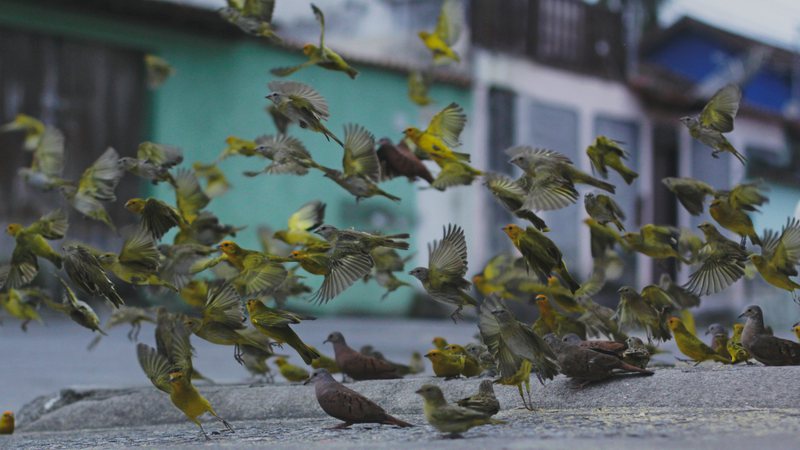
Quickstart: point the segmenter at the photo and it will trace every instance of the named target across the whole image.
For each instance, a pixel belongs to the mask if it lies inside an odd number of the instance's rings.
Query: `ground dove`
[[[402,378],[397,372],[397,368],[390,363],[386,361],[364,355],[348,346],[343,336],[340,332],[332,332],[324,342],[332,342],[335,354],[335,359],[337,364],[345,375],[355,380],[384,379]]]
[[[772,336],[765,330],[762,311],[759,306],[751,305],[739,317],[748,317],[741,337],[741,342],[745,349],[750,353],[751,357],[764,364],[770,366],[800,365],[800,344]]]
[[[552,334],[545,335],[545,340],[557,355],[559,365],[563,374],[580,382],[582,386],[611,377],[617,372],[625,372],[638,373],[646,375],[653,375],[653,372],[625,363],[617,357],[579,347],[562,341]]]

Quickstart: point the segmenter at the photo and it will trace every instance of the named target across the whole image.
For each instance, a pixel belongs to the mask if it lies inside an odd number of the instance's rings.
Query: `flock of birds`
[[[206,207],[231,187],[217,163],[233,155],[267,161],[265,168],[244,175],[306,175],[318,171],[358,199],[376,196],[401,201],[380,187],[382,181],[401,176],[443,191],[481,179],[490,193],[512,214],[529,226],[510,224],[501,228],[521,255],[499,254],[467,281],[467,246],[463,230],[456,224],[445,225],[442,238],[429,244],[428,265],[411,270],[431,299],[453,307],[452,320],[457,322],[464,307],[478,310],[479,340],[461,346],[437,337],[427,355],[437,378],[490,376],[475,395],[450,405],[436,384],[419,387],[428,421],[441,432],[457,435],[477,425],[503,423],[490,417],[500,411],[492,384],[516,386],[525,407],[531,410],[530,375],[543,383],[561,373],[583,385],[622,373],[653,375],[647,367],[657,343],[675,337],[679,349],[693,362],[748,363],[753,359],[765,365],[800,365],[800,344],[772,336],[757,305],[748,307],[732,335],[720,324],[709,326],[710,345],[698,339],[689,309],[699,305],[701,296],[723,291],[753,267],[767,283],[794,294],[799,285],[792,279],[800,262],[800,222],[790,218],[782,230],[757,234],[749,215],[768,200],[760,183],[743,183],[725,191],[688,177],[662,180],[691,215],[700,215],[707,204],[714,222],[700,225],[702,236],[669,226],[645,224],[636,232],[624,230],[625,213],[612,197],[618,187],[606,181],[613,170],[630,186],[639,175],[625,165],[627,154],[618,142],[600,135],[586,152],[599,179],[578,169],[569,158],[553,150],[516,146],[505,151],[523,174],[517,179],[472,168],[469,154],[456,151],[467,115],[453,102],[436,114],[425,129],[408,127],[401,142],[379,139],[359,124],[345,124],[343,140],[323,124],[330,114],[327,102],[313,87],[297,81],[270,81],[269,109],[279,134],[249,140],[231,136],[217,162],[176,169],[184,157],[178,148],[150,142],[141,143],[134,157],[121,157],[111,147],[76,180],[63,179],[64,135],[57,129],[22,113],[0,131],[24,133],[23,148],[32,153],[32,163],[18,173],[33,189],[61,192],[66,203],[80,214],[115,229],[103,203],[116,201],[115,188],[125,173],[174,188],[175,203],[156,198],[127,198],[125,208],[140,218],[140,225],[128,230],[120,251],[102,250],[77,241],[66,241],[59,252],[49,243],[66,237],[69,223],[66,209],[54,210],[28,226],[12,222],[5,230],[17,242],[9,263],[0,269],[0,303],[8,314],[27,323],[41,320],[37,309],[42,305],[63,313],[79,325],[98,333],[92,346],[112,327],[130,323],[129,339],[137,340],[142,322],[155,322],[156,347],[137,343],[137,357],[146,376],[209,438],[198,418],[207,412],[233,431],[192,383],[205,377],[193,367],[191,336],[234,348],[234,358],[254,375],[273,381],[267,362],[271,357],[287,381],[313,383],[320,407],[347,427],[354,423],[382,423],[404,427],[412,425],[389,415],[380,406],[332,378],[335,372],[350,380],[389,379],[425,371],[422,356],[416,353],[408,365],[391,362],[373,348],[352,349],[338,331],[327,336],[336,357],[330,358],[303,342],[291,326],[315,318],[285,310],[287,299],[312,293],[300,271],[323,278],[311,301],[329,303],[358,280],[376,280],[388,293],[410,284],[397,276],[405,271],[408,234],[378,234],[324,224],[325,203],[311,200],[290,216],[284,230],[258,229],[263,249],[243,249],[232,240],[243,228],[221,223]],[[582,283],[570,273],[539,212],[569,207],[581,198],[576,185],[587,185],[606,192],[583,195],[594,263],[591,276]],[[616,312],[590,299],[621,271],[620,249],[660,260],[674,259],[693,268],[687,284],[679,285],[667,275],[645,288],[621,287]],[[720,88],[698,115],[681,119],[694,137],[711,148],[715,157],[724,152],[745,161],[724,135],[732,130],[742,94],[737,85]],[[458,2],[446,0],[434,31],[418,34],[432,54],[432,67],[461,60],[453,49],[461,27]],[[274,0],[230,0],[220,15],[249,34],[280,41],[271,23]],[[321,29],[319,43],[303,46],[306,63],[272,70],[282,78],[312,65],[356,77],[358,72],[324,43],[324,13],[311,5]],[[322,134],[343,148],[342,170],[322,166],[288,129],[290,125]],[[115,287],[120,282],[175,294],[186,303],[180,312],[158,305],[148,308],[127,306]],[[52,273],[63,288],[63,301],[54,301],[45,290],[32,286],[42,257],[64,274]],[[420,105],[428,104],[427,89],[432,74],[415,72],[409,78],[409,97]],[[165,60],[149,55],[146,59],[151,87],[158,85],[174,72]],[[518,321],[506,302],[535,303],[540,315],[532,325]],[[114,309],[105,325],[79,294],[105,299]],[[294,349],[313,374],[273,351],[285,344]],[[0,433],[13,432],[13,414],[7,411],[0,419]],[[738,242],[723,235],[718,226],[741,237]],[[428,170],[427,159],[440,169],[435,176]],[[644,332],[644,339],[626,334],[634,329]],[[169,231],[176,230],[171,244],[163,241]]]

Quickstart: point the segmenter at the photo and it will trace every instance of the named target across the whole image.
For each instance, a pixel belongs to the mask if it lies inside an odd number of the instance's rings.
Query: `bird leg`
[[[196,421],[197,424],[200,428],[202,433],[206,440],[210,440],[210,438],[206,432],[205,431],[202,425],[199,421]]]
[[[344,422],[340,424],[329,428],[331,430],[337,430],[348,429],[354,424],[351,422]]]
[[[531,411],[533,410],[532,403],[527,402],[525,396],[523,392],[522,384],[520,384],[516,386],[518,386],[518,390],[522,400],[523,404],[523,405],[527,410]]]
[[[135,325],[135,330],[133,334],[133,339],[134,341],[138,341],[138,337],[141,329],[141,322],[137,322]]]
[[[458,324],[458,319],[462,319],[463,321],[463,316],[461,315],[461,311],[463,308],[463,306],[459,306],[450,316],[454,323]]]
[[[224,419],[216,415],[214,415],[215,418],[221,421],[224,426],[226,427],[229,432],[233,433],[235,432],[231,425]]]
[[[243,365],[242,352],[238,344],[234,344],[234,357],[237,362],[241,365]]]
[[[21,323],[21,328],[23,332],[27,332],[27,326],[30,321],[32,321],[29,319],[27,319]]]

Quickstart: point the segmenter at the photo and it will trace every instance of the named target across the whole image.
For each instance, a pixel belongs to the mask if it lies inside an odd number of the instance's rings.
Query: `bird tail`
[[[568,271],[562,259],[560,266],[555,270],[558,274],[568,286],[573,293],[580,289],[580,284],[575,281],[575,280]]]
[[[518,217],[522,219],[528,220],[534,227],[540,231],[544,231],[548,229],[545,221],[538,216],[533,212],[529,210],[525,209],[518,209],[514,214]]]
[[[355,79],[357,76],[359,72],[356,70],[352,68],[347,68],[346,71],[347,75],[352,79]]]
[[[336,142],[341,146],[344,147],[344,143],[329,130],[324,125],[320,124],[321,131],[328,139],[332,139]]]
[[[624,166],[622,166],[618,172],[621,177],[622,177],[626,184],[631,185],[634,180],[640,176],[636,172]]]
[[[611,184],[596,178],[582,172],[576,171],[577,173],[574,174],[574,183],[583,183],[606,191],[611,193],[615,193],[615,186]]]
[[[461,298],[464,303],[467,304],[477,307],[479,306],[479,302],[474,298],[470,295],[464,292],[461,293]]]
[[[301,357],[306,364],[311,364],[312,361],[319,358],[320,354],[314,349],[304,344],[297,336],[297,340],[293,339],[286,341]]]
[[[377,193],[380,195],[385,197],[393,201],[398,202],[402,199],[398,197],[388,193],[382,190],[378,189]]]
[[[652,375],[655,373],[649,370],[640,368],[624,362],[621,363],[623,364],[619,367],[627,372],[633,372],[640,373],[644,375]]]
[[[408,427],[413,427],[414,425],[396,418],[387,414],[383,421],[380,423],[388,425],[392,425],[403,428]]]

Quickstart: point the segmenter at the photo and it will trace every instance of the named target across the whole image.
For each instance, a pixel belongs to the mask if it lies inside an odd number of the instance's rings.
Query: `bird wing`
[[[329,118],[329,110],[326,100],[314,89],[310,86],[302,83],[291,81],[281,81],[277,80],[269,83],[268,86],[272,91],[277,92],[288,97],[293,101],[305,106],[306,104],[310,106],[314,113],[324,119]]]
[[[434,33],[449,45],[453,45],[459,39],[463,26],[463,17],[458,3],[454,0],[444,0],[442,6]]]
[[[442,165],[442,170],[438,173],[431,186],[436,189],[443,190],[452,186],[465,185],[469,185],[475,177],[469,170],[468,166],[464,163],[460,161],[447,161]]]
[[[64,162],[64,137],[61,131],[52,127],[46,127],[43,134],[34,151],[32,165],[32,169],[51,177],[56,177],[62,174]]]
[[[523,200],[527,193],[525,189],[519,184],[510,178],[504,175],[493,173],[485,175],[485,184],[491,193],[509,209],[513,211],[519,208]]]
[[[119,155],[113,148],[109,147],[95,162],[84,171],[78,184],[77,196],[85,195],[100,201],[115,201],[116,199],[114,192],[118,183],[125,172],[119,164]]]
[[[206,304],[203,309],[203,315],[204,321],[211,322],[217,322],[232,328],[244,328],[243,322],[245,318],[242,303],[238,293],[230,283],[226,283],[209,289],[207,296]]]
[[[196,176],[192,171],[186,169],[182,169],[177,172],[175,179],[175,185],[176,203],[182,217],[190,225],[195,219],[200,211],[207,206],[210,201],[209,197],[205,194],[200,185]]]
[[[771,262],[781,269],[784,273],[791,273],[796,270],[796,266],[800,263],[800,220],[794,218],[790,218],[784,227],[772,253]],[[762,248],[765,253],[767,250],[766,246],[773,245],[762,240]]]
[[[324,48],[325,21],[323,12],[315,5],[312,2],[311,7],[314,15],[320,26],[320,32],[319,49],[321,53]]]
[[[702,265],[695,272],[690,275],[689,280],[685,286],[690,291],[698,295],[708,295],[719,292],[736,281],[744,275],[744,271],[743,264],[733,255],[729,255],[724,252],[711,252],[705,247],[706,250],[701,251]]]
[[[382,167],[382,176],[386,179],[401,175],[415,174],[427,180],[433,179],[425,164],[410,150],[404,142],[400,142],[397,146],[381,146],[376,152]]]
[[[656,285],[648,285],[642,289],[640,296],[652,306],[658,310],[665,308],[680,308],[680,306],[672,297],[668,292]]]
[[[445,229],[442,240],[435,240],[428,246],[429,254],[429,268],[431,280],[443,277],[448,278],[461,278],[466,274],[467,268],[467,247],[463,230],[459,225],[449,224]]]
[[[673,230],[667,227],[659,226],[652,224],[646,224],[640,228],[640,233],[644,241],[650,243],[650,242],[675,247],[677,244],[677,240],[673,231]]]
[[[47,239],[54,240],[63,238],[67,231],[69,223],[67,214],[62,208],[51,212],[43,216],[28,227],[28,231],[41,235]]]
[[[169,380],[169,374],[171,366],[168,360],[155,349],[140,342],[137,346],[137,356],[140,366],[153,385],[160,390],[169,394],[172,390]]]
[[[36,276],[38,272],[38,260],[34,253],[20,245],[17,245],[12,253],[10,264],[3,267],[4,276],[0,276],[0,280],[5,281],[1,284],[10,288],[20,288],[30,283]]]
[[[288,224],[288,230],[302,230],[306,231],[311,230],[323,224],[326,205],[325,203],[317,200],[306,203],[302,206],[289,217]]]
[[[346,124],[344,128],[345,134],[343,165],[344,174],[347,176],[358,175],[375,182],[380,181],[380,164],[375,149],[375,139],[372,133],[362,126],[354,124]]]
[[[142,228],[137,228],[137,230],[124,241],[123,245],[118,258],[120,263],[133,264],[151,273],[158,270],[159,264],[160,254],[152,237],[148,231]]]
[[[245,257],[243,262],[244,270],[234,279],[234,283],[238,286],[243,288],[246,294],[250,295],[274,290],[286,278],[287,272],[283,265],[277,262],[271,261],[261,254],[257,253],[253,253]]]
[[[618,203],[614,199],[609,196],[600,194],[597,197],[604,206],[605,206],[612,212],[614,216],[621,220],[625,220],[626,217],[624,212]]]
[[[734,128],[734,119],[738,111],[742,95],[740,88],[734,84],[730,84],[725,86],[716,92],[705,106],[700,114],[699,119],[702,126],[706,128],[711,128],[723,133],[732,131]]]
[[[459,137],[466,123],[467,118],[461,106],[454,102],[451,103],[442,110],[433,116],[426,130],[426,132],[442,139],[448,146],[453,147],[460,145]]]
[[[761,193],[762,189],[759,182],[754,182],[752,183],[743,183],[736,186],[728,193],[728,200],[733,208],[738,210],[757,211],[756,207],[761,205],[769,201],[769,199]]]
[[[141,214],[143,227],[149,231],[155,239],[160,239],[169,230],[173,227],[179,224],[182,218],[179,213],[170,206],[163,202],[154,198],[147,198]]]
[[[504,308],[497,294],[493,293],[484,299],[479,308],[479,330],[481,335],[481,339],[486,346],[489,352],[498,363],[501,378],[509,378],[516,374],[522,361],[520,358],[513,354],[502,339],[500,325],[492,311]]]
[[[167,168],[177,165],[183,161],[183,152],[179,147],[159,144],[151,142],[143,142],[138,146],[137,153],[137,159],[149,162]]]
[[[334,298],[346,289],[356,281],[369,273],[373,266],[373,260],[368,254],[357,252],[352,253],[347,253],[341,256],[334,255],[330,260],[330,270],[319,289],[311,299],[319,303],[325,303]]]
[[[244,3],[243,12],[245,16],[255,18],[263,22],[271,22],[275,4],[275,0],[245,0]]]
[[[530,176],[524,175],[517,181],[527,192],[522,208],[538,211],[558,210],[575,203],[579,197],[579,194],[572,183],[565,179],[547,170],[536,171],[535,176]]]

